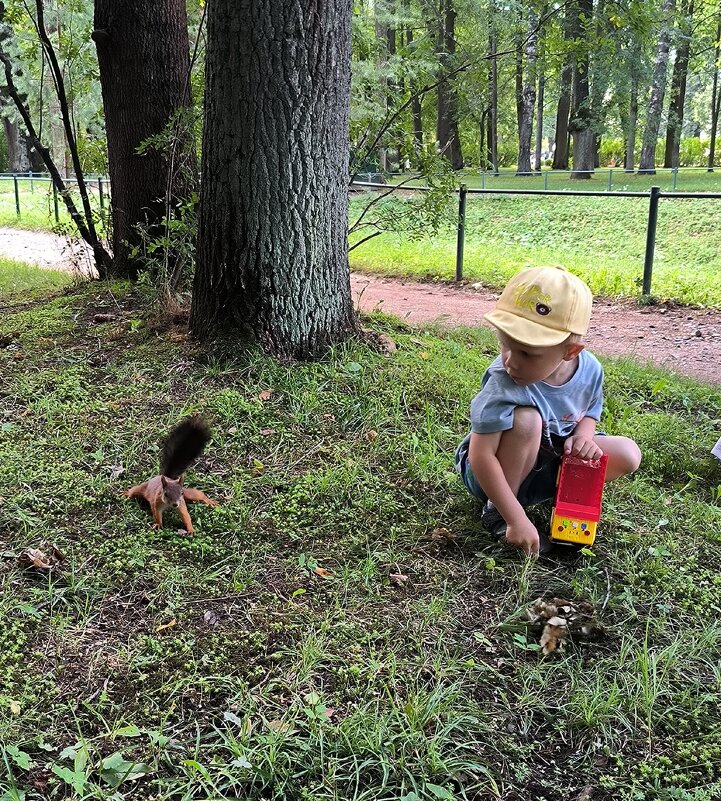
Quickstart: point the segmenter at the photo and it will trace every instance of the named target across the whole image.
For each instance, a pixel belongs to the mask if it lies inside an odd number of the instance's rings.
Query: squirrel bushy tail
[[[202,418],[197,414],[184,419],[169,432],[163,444],[161,454],[161,475],[177,480],[202,452],[211,438],[210,429]]]

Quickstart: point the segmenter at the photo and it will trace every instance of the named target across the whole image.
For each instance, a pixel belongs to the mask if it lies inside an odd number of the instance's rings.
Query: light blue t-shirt
[[[551,434],[565,438],[571,434],[580,420],[587,416],[599,421],[603,403],[603,369],[597,358],[586,350],[582,350],[578,355],[579,362],[575,373],[564,385],[556,386],[540,381],[528,386],[517,386],[505,371],[500,356],[488,367],[482,379],[481,390],[471,402],[471,430],[476,433],[493,433],[512,429],[514,410],[518,406],[537,407],[543,422],[543,440],[549,443]]]

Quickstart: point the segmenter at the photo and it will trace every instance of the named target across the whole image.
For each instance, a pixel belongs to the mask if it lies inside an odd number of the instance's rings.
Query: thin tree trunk
[[[658,44],[650,97],[647,110],[646,121],[639,164],[639,173],[655,174],[655,153],[666,87],[671,33],[673,25],[673,12],[675,8],[675,0],[663,0],[663,22]]]
[[[7,145],[8,153],[8,168],[11,173],[20,173],[29,172],[31,168],[27,139],[24,132],[19,124],[8,117],[3,116],[2,119]]]
[[[459,131],[456,93],[450,81],[443,81],[438,85],[437,94],[438,106],[436,138],[440,149],[451,164],[454,170],[460,170],[464,167]],[[438,36],[438,54],[442,74],[447,74],[452,68],[456,49],[455,26],[456,14],[453,0],[442,0]]]
[[[488,37],[489,43],[489,100],[488,133],[489,164],[495,175],[499,174],[498,165],[498,75],[497,52],[497,37],[494,18],[495,8],[495,3],[491,2],[489,9]]]
[[[626,130],[626,144],[624,164],[625,173],[634,173],[635,151],[636,137],[638,114],[638,97],[639,87],[637,78],[634,74],[631,85],[628,122]]]
[[[521,71],[522,85],[519,124],[519,144],[517,174],[530,173],[532,169],[531,160],[531,146],[534,110],[536,99],[536,75],[537,53],[537,20],[535,14],[529,12],[528,33],[526,43],[526,62],[525,79],[523,75],[523,64],[521,60]]]
[[[554,138],[555,142],[555,147],[552,165],[553,170],[567,170],[569,154],[568,141],[568,127],[571,103],[571,89],[572,69],[571,64],[566,64],[561,72],[559,81],[560,89]]]
[[[175,159],[155,147],[140,155],[137,150],[143,141],[161,133],[173,118],[191,105],[189,77],[190,61],[187,20],[184,0],[95,0],[94,38],[97,50],[107,135],[109,170],[112,189],[112,205],[114,268],[116,274],[132,278],[138,277],[138,265],[131,255],[133,247],[140,242],[137,225],[159,226],[169,205],[170,214],[179,201],[190,196],[194,187],[196,170],[191,135],[182,127]]]
[[[378,88],[379,96],[376,101],[384,107],[387,116],[389,107],[389,84],[387,76],[388,62],[388,43],[389,39],[387,21],[387,0],[375,0],[373,7],[374,11],[374,31],[376,40],[379,44],[379,52],[376,64],[376,68],[378,75]],[[389,168],[388,163],[388,149],[384,138],[378,148],[378,161],[381,172],[387,172]]]
[[[268,352],[285,358],[305,358],[321,354],[330,344],[345,339],[356,331],[347,254],[351,30],[352,0],[312,4],[284,0],[214,0],[208,5],[204,137],[197,259],[191,320],[192,331],[202,339],[230,333],[247,342],[257,342]]]
[[[423,150],[422,100],[422,97],[417,94],[417,88],[411,80],[409,89],[412,96],[411,105],[411,117],[412,133],[415,147],[419,155]],[[413,28],[410,25],[406,30],[406,46],[410,50],[414,40]],[[407,15],[409,8],[409,2],[406,0],[404,7]]]
[[[573,170],[570,179],[590,179],[593,173],[595,149],[595,136],[590,99],[589,70],[589,48],[583,24],[588,26],[593,16],[593,0],[578,0],[574,3],[573,14],[573,22],[574,38],[578,43],[577,51],[573,62],[572,85],[573,106],[569,122],[569,129],[573,137]]]
[[[694,0],[682,0],[682,20],[680,34],[680,42],[677,47],[672,76],[668,119],[666,135],[664,158],[664,167],[678,168],[679,164],[679,154],[681,133],[683,124],[686,89],[694,9]]]
[[[714,59],[714,72],[711,111],[711,121],[710,142],[707,171],[713,172],[715,156],[716,141],[719,117],[719,113],[721,109],[721,91],[719,91],[719,59],[721,55],[721,16],[720,17],[716,34],[716,45]],[[718,13],[721,15],[721,6]]]
[[[543,60],[539,58],[538,90],[537,97],[536,128],[535,159],[536,163],[535,169],[540,172],[542,168],[542,163],[543,129],[544,102],[545,86],[545,77]]]

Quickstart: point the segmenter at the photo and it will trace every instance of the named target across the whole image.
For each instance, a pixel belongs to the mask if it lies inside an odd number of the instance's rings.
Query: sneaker
[[[495,506],[489,500],[485,506],[481,516],[481,523],[488,532],[496,539],[501,540],[505,538],[507,529],[507,523]]]

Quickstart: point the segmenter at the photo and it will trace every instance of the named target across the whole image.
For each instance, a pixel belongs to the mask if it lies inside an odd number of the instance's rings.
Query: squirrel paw
[[[206,501],[206,504],[211,507],[216,507],[220,505],[219,501],[208,499],[208,501]]]

